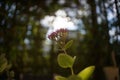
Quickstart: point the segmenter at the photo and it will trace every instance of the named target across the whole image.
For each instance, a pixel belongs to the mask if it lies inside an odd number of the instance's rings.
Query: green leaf
[[[6,59],[4,54],[0,56],[0,73],[4,71],[7,67],[7,63],[8,65],[7,60],[8,59]]]
[[[67,78],[60,76],[55,76],[55,80],[67,80]]]
[[[94,71],[95,67],[96,66],[90,66],[86,68],[85,69],[78,73],[78,77],[79,77],[83,80],[88,80],[91,76]]]
[[[70,55],[62,53],[60,54],[59,54],[57,59],[58,61],[58,65],[59,63],[60,67],[65,68],[71,68],[73,66],[75,59],[76,58],[72,58]]]
[[[69,48],[69,46],[70,48],[73,42],[73,40],[71,40],[67,42],[64,47],[65,50]]]
[[[76,75],[70,75],[72,76],[68,77],[68,80],[81,80],[81,78]]]
[[[3,63],[0,67],[0,73],[4,71],[5,70],[7,66],[7,62]]]

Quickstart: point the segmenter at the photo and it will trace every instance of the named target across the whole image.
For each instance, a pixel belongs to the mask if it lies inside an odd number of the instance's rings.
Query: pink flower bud
[[[67,36],[68,30],[63,28],[59,29],[54,32],[53,32],[49,35],[48,36],[49,39],[57,41],[61,40],[65,40],[66,36]]]

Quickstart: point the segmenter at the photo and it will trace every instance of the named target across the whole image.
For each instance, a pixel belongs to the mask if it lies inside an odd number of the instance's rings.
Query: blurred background
[[[47,35],[56,30],[62,28],[67,28],[69,31],[68,40],[74,39],[74,43],[72,46],[68,51],[69,54],[73,56],[77,56],[76,61],[73,67],[74,67],[75,73],[77,73],[86,67],[91,65],[95,65],[96,69],[93,75],[93,80],[107,80],[105,76],[103,68],[106,67],[115,67],[119,68],[120,66],[120,10],[120,0],[0,0],[0,55],[5,54],[5,56],[8,61],[8,63],[12,64],[12,66],[10,70],[13,70],[15,74],[15,80],[53,80],[53,76],[57,74],[60,74],[64,76],[68,76],[70,73],[69,69],[64,69],[58,66],[56,59],[57,56],[59,52],[56,45],[51,42],[47,37]],[[0,80],[6,80],[6,71],[3,71],[0,75]],[[118,79],[113,79],[116,80]]]

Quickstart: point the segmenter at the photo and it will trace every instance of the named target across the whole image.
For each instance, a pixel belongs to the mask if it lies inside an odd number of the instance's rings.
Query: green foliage
[[[81,78],[76,75],[72,75],[68,77],[59,76],[55,76],[55,80],[81,80]]]
[[[64,47],[65,50],[69,48],[69,46],[70,48],[73,43],[73,40],[69,40],[71,41],[68,41]]]
[[[76,75],[70,75],[72,76],[68,77],[68,80],[81,80],[81,78]]]
[[[90,66],[86,68],[81,71],[76,75],[71,75],[68,77],[59,76],[55,76],[55,80],[89,80],[89,79],[92,75],[94,71],[95,67],[96,66]]]
[[[0,73],[2,73],[7,67],[7,63],[8,65],[7,59],[6,59],[4,54],[3,53],[0,57]]]
[[[70,68],[71,69],[71,73],[72,73],[69,77],[57,76],[55,76],[55,80],[88,80],[91,76],[95,68],[95,66],[90,66],[86,68],[80,72],[76,75],[75,76],[74,72],[73,68],[72,68],[76,58],[76,57],[77,56],[73,57],[67,54],[66,49],[67,49],[72,45],[73,41],[74,40],[69,40],[71,41],[67,42],[67,45],[66,43],[62,50],[64,50],[64,53],[60,53],[57,58],[58,63],[60,67],[65,68]]]
[[[90,66],[86,68],[80,72],[76,75],[73,74],[67,78],[60,76],[55,76],[55,80],[88,80],[91,76],[94,71],[95,67],[96,66]],[[58,55],[58,62],[59,66],[61,66],[63,68],[72,68],[73,65],[75,60],[75,57],[72,58],[70,55],[64,54],[62,53]]]
[[[95,68],[95,66],[90,66],[86,68],[85,69],[78,73],[78,77],[79,77],[83,80],[88,80],[91,76]]]
[[[7,58],[6,60],[5,54],[1,54],[0,57],[0,73],[4,72],[5,70],[7,73],[8,80],[12,79],[14,76],[14,71],[10,71],[10,69],[12,66],[13,65],[9,63],[9,65],[7,60]]]
[[[68,55],[63,53],[62,53],[58,55],[58,64],[63,68],[71,68],[73,66],[75,59]]]
[[[67,78],[60,76],[55,76],[55,80],[67,80]]]

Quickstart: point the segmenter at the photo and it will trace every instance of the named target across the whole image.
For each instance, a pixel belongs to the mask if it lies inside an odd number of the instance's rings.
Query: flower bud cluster
[[[59,42],[58,41],[62,42],[60,41],[65,41],[66,37],[67,37],[68,31],[67,29],[62,28],[60,29],[56,30],[58,31],[53,32],[49,35],[48,36],[49,39],[55,41]]]

